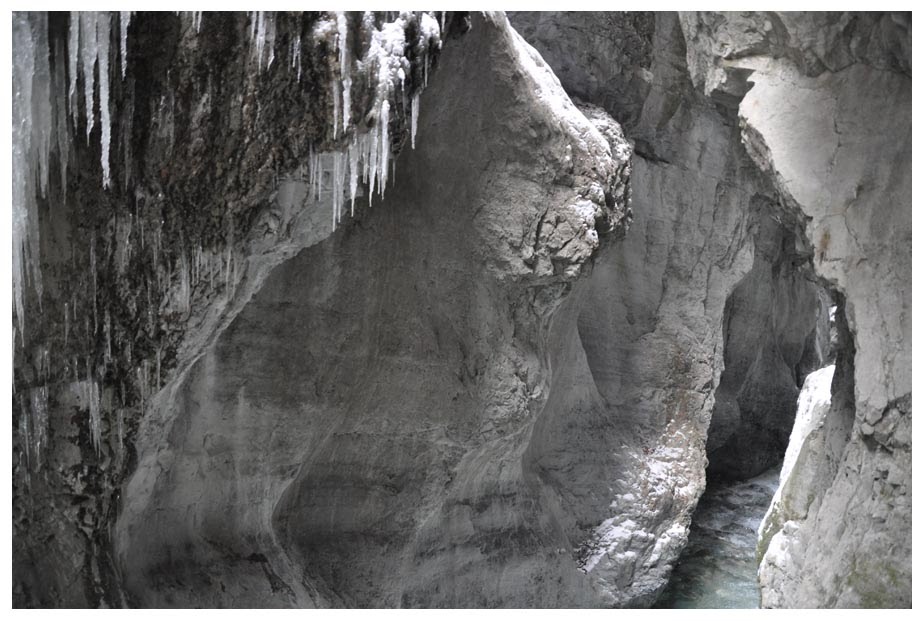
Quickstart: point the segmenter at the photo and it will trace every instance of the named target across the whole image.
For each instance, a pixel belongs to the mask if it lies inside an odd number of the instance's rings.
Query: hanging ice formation
[[[62,198],[65,192],[72,135],[84,120],[87,141],[99,127],[102,187],[108,190],[113,179],[110,162],[113,119],[111,113],[112,79],[127,78],[131,11],[117,12],[70,12],[66,40],[54,41],[54,73],[51,69],[48,15],[43,12],[14,12],[12,19],[13,84],[12,113],[12,175],[14,335],[26,344],[25,294],[28,285],[41,303],[42,285],[39,263],[38,201],[48,196],[49,159],[54,149],[59,161]],[[307,165],[310,188],[318,200],[329,192],[333,227],[341,220],[348,195],[352,214],[361,181],[371,201],[376,188],[382,196],[389,177],[392,152],[390,122],[399,115],[410,119],[411,147],[416,147],[420,94],[428,79],[430,50],[441,48],[441,26],[430,12],[403,12],[384,22],[372,12],[364,13],[358,25],[344,12],[329,13],[315,25],[312,44],[326,42],[333,53],[329,54],[332,102],[329,152],[310,150]],[[227,249],[197,249],[194,256],[184,254],[177,259],[178,278],[168,272],[159,287],[178,287],[174,298],[180,310],[189,313],[193,289],[200,278],[214,286],[223,282],[227,294],[232,296],[239,263],[229,242]],[[277,24],[274,12],[250,13],[251,52],[258,72],[288,70],[302,78],[302,36],[296,36],[290,47],[288,63],[275,63]],[[25,444],[26,462],[34,469],[41,464],[41,449],[47,441],[48,390],[44,384],[19,395],[22,414],[19,433]],[[92,447],[99,452],[101,428],[100,386],[89,358],[78,377],[77,362],[67,362],[87,414]],[[116,232],[115,268],[123,275],[135,243],[145,244],[144,219],[139,217],[136,241],[132,217]],[[99,327],[94,293],[92,335],[103,331],[105,364],[113,362],[112,316],[103,308]],[[160,360],[152,383],[150,363],[145,359],[135,373],[143,404],[161,384]],[[64,309],[63,334],[65,343],[78,337],[79,326],[76,297]],[[358,83],[372,89],[371,103],[364,109],[355,108],[354,86]],[[198,33],[202,28],[203,12],[190,12],[190,25]],[[412,79],[411,54],[422,64],[422,79]],[[172,123],[166,120],[158,125],[172,132]],[[132,154],[126,142],[126,165]],[[416,40],[408,40],[407,32],[416,32]],[[145,286],[150,308],[150,283]],[[125,103],[130,118],[133,103]],[[96,261],[92,245],[89,260]],[[86,333],[92,333],[88,315]],[[118,46],[113,44],[118,27]]]
[[[389,124],[393,110],[410,111],[412,148],[416,147],[416,137],[420,88],[414,94],[408,93],[411,64],[405,53],[407,46],[413,43],[422,53],[424,87],[428,78],[430,47],[441,48],[441,29],[435,18],[427,12],[402,12],[394,20],[377,27],[374,12],[365,12],[362,19],[361,32],[369,47],[361,58],[353,58],[346,13],[336,12],[317,24],[313,34],[317,41],[327,40],[338,53],[331,55],[332,68],[332,114],[331,137],[336,140],[347,134],[352,126],[354,131],[347,144],[346,152],[318,153],[312,152],[309,163],[309,181],[319,200],[322,192],[331,192],[332,225],[335,229],[343,214],[344,188],[348,189],[352,216],[354,209],[359,180],[366,184],[370,204],[377,185],[381,197],[384,193],[389,174],[389,162],[392,147],[389,132]],[[360,76],[373,85],[374,95],[370,110],[357,112],[365,115],[357,126],[353,127],[354,114],[351,93],[354,76]],[[407,42],[406,31],[415,23],[419,34],[416,42]]]
[[[14,312],[22,339],[24,330],[24,287],[28,280],[41,299],[41,277],[38,258],[39,242],[37,199],[47,193],[50,151],[54,146],[58,151],[63,187],[66,176],[70,140],[64,110],[69,108],[75,127],[79,119],[77,92],[78,75],[84,79],[85,114],[88,140],[95,125],[94,98],[96,75],[94,67],[98,65],[102,185],[107,188],[110,183],[110,150],[111,134],[110,95],[110,13],[71,13],[67,49],[68,89],[63,89],[63,65],[57,64],[55,78],[50,75],[49,60],[48,19],[44,12],[15,12],[13,16],[13,134],[12,139],[13,199],[13,282]],[[127,42],[127,28],[131,13],[122,11],[119,15],[123,77]],[[58,119],[52,118],[53,108]]]

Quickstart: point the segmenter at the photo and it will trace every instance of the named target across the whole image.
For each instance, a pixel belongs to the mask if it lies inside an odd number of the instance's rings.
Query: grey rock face
[[[710,66],[714,74],[747,70],[754,85],[741,102],[740,114],[745,140],[752,157],[771,177],[792,208],[810,217],[806,231],[814,246],[814,269],[846,297],[845,322],[855,349],[852,380],[834,387],[834,398],[854,403],[853,427],[830,486],[812,491],[816,499],[801,527],[784,532],[787,562],[765,567],[762,582],[771,586],[764,599],[783,606],[907,606],[911,600],[910,430],[911,426],[910,219],[910,34],[901,17],[883,16],[874,19],[869,40],[880,43],[855,57],[855,62],[840,61],[829,67],[839,71],[816,74],[784,59],[742,52],[742,58],[717,58],[712,48],[695,42],[705,26],[698,18],[685,18],[685,30],[691,38],[691,72],[702,75],[695,67]],[[849,36],[829,37],[831,28],[806,36],[802,48],[811,48],[815,58],[837,58]],[[704,88],[723,81],[720,77],[706,78]],[[732,29],[731,39],[744,25],[747,20]],[[852,393],[838,397],[838,389]]]
[[[418,103],[394,108],[389,127],[395,168],[385,195],[357,201],[356,216],[331,233],[331,186],[319,201],[299,169],[309,145],[334,152],[351,138],[330,133],[339,65],[332,52],[338,26],[328,21],[328,43],[311,48],[298,36],[315,28],[320,14],[279,16],[276,52],[302,41],[304,76],[255,70],[244,16],[218,15],[199,35],[187,16],[137,16],[126,82],[115,85],[113,190],[99,190],[97,141],[75,143],[66,210],[41,209],[46,318],[15,359],[18,418],[14,456],[42,444],[45,466],[14,463],[14,601],[17,606],[646,606],[654,603],[678,561],[707,475],[747,478],[783,454],[804,376],[836,355],[830,405],[792,450],[798,458],[762,531],[760,582],[765,606],[910,605],[910,17],[888,14],[708,14],[519,13],[508,22],[502,14],[449,15],[438,69],[429,65],[432,50],[409,44],[408,93],[430,80]],[[102,446],[96,451],[88,430],[90,368],[101,374]],[[367,121],[374,90],[357,77],[353,90],[357,126]],[[47,438],[23,433],[47,399]],[[837,305],[833,345],[826,307]],[[198,278],[183,283],[183,266],[193,263]],[[351,37],[363,28],[354,14],[346,24]],[[60,40],[63,17],[50,21]],[[418,130],[411,150],[408,120]]]
[[[827,295],[820,289],[807,263],[811,255],[803,250],[799,237],[779,224],[771,206],[755,203],[752,217],[758,221],[754,229],[755,257],[752,269],[736,287],[726,302],[724,321],[724,368],[716,394],[707,443],[709,476],[741,479],[754,476],[779,463],[786,449],[796,412],[796,401],[802,381],[808,372],[818,367],[827,358],[829,333]]]
[[[319,13],[278,15],[275,21],[276,53],[299,51],[300,71],[278,60],[272,71],[258,69],[250,17],[242,13],[213,13],[197,27],[189,13],[135,13],[121,60],[127,60],[123,79],[115,51],[109,57],[110,158],[111,184],[104,190],[100,168],[101,112],[90,132],[85,111],[99,108],[101,87],[79,80],[68,108],[69,19],[67,12],[32,19],[43,27],[32,35],[47,39],[53,101],[33,100],[34,107],[52,106],[58,124],[46,197],[40,204],[36,237],[41,240],[42,291],[29,287],[24,302],[29,319],[14,351],[15,460],[13,467],[13,592],[16,606],[114,607],[129,604],[121,584],[121,571],[112,553],[113,524],[121,507],[122,485],[137,465],[135,439],[139,426],[163,426],[162,411],[151,403],[156,392],[187,368],[245,305],[271,267],[330,234],[330,192],[324,203],[308,198],[300,169],[308,162],[310,149],[336,149],[331,137],[331,50],[299,35],[319,25]],[[432,51],[413,40],[408,51],[407,88],[419,90]],[[110,24],[110,50],[119,50],[118,14],[90,15],[90,23]],[[368,85],[356,84],[353,111],[362,121],[370,104]],[[406,115],[392,115],[391,133],[398,143],[406,136]],[[380,26],[384,16],[373,14],[363,28]],[[93,411],[99,412],[98,443],[92,432]]]
[[[417,148],[398,159],[396,186],[337,235],[278,267],[225,332],[187,372],[159,393],[163,424],[141,429],[139,467],[126,488],[116,545],[128,591],[143,605],[574,606],[600,603],[585,576],[577,571],[565,525],[573,518],[530,456],[557,360],[548,361],[560,304],[598,245],[625,216],[629,153],[618,126],[595,111],[593,124],[573,106],[541,59],[499,17],[475,18],[471,32],[448,44],[421,104]],[[482,97],[468,96],[477,81]]]
[[[727,475],[745,478],[782,456],[792,419],[800,379],[795,371],[812,341],[818,304],[814,284],[807,279],[804,245],[795,220],[785,216],[772,188],[750,161],[725,107],[693,90],[685,66],[685,47],[676,15],[617,17],[582,13],[512,15],[513,22],[549,61],[567,91],[607,107],[636,145],[633,166],[633,225],[624,242],[603,252],[588,283],[579,285],[574,351],[584,351],[584,359],[572,374],[556,408],[571,414],[550,419],[547,435],[558,438],[576,436],[572,448],[608,455],[603,464],[582,466],[599,485],[587,484],[602,501],[584,509],[584,567],[602,590],[615,583],[613,605],[650,605],[664,586],[685,541],[691,514],[704,487],[707,433],[713,411],[721,411],[711,439]],[[574,462],[565,451],[542,464],[572,506],[582,503],[573,490]],[[780,406],[771,410],[761,407],[783,396]],[[748,416],[728,413],[740,403]],[[725,360],[732,362],[723,377],[723,347]],[[638,100],[618,94],[639,93]]]

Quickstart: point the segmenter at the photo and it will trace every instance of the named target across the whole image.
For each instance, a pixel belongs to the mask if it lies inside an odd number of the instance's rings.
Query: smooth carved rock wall
[[[780,462],[786,450],[796,413],[796,402],[804,377],[828,359],[830,346],[829,297],[819,285],[811,269],[810,254],[801,248],[796,235],[779,224],[770,205],[756,207],[754,215],[758,222],[754,231],[755,255],[753,268],[735,288],[726,303],[724,321],[724,369],[718,388],[708,434],[707,447],[709,461],[708,476],[720,478],[750,478]]]
[[[555,410],[569,415],[549,417],[544,433],[550,438],[575,437],[572,450],[599,453],[599,463],[587,458],[578,471],[566,450],[539,463],[573,506],[588,486],[600,500],[586,507],[574,531],[582,533],[584,566],[602,592],[613,586],[613,605],[650,605],[664,585],[685,542],[691,513],[705,485],[707,431],[714,413],[739,402],[756,414],[751,421],[720,416],[721,436],[715,446],[729,445],[723,466],[730,476],[743,476],[782,455],[792,422],[799,381],[796,370],[812,341],[818,304],[815,285],[804,265],[808,254],[794,221],[784,215],[775,191],[747,156],[731,108],[696,91],[687,74],[684,37],[675,14],[621,16],[581,13],[513,13],[513,22],[547,59],[570,93],[606,107],[634,142],[633,177],[633,224],[624,242],[603,251],[589,281],[579,286],[575,350],[584,351]],[[793,406],[761,410],[765,389],[777,386]],[[729,356],[736,367],[725,371],[745,376],[731,389],[722,373]],[[740,299],[729,324],[726,308]],[[582,483],[574,493],[576,471]]]
[[[843,55],[842,61],[811,71],[801,55],[776,58],[762,54],[777,48],[732,51],[720,57],[707,41],[716,17],[684,16],[685,31],[691,44],[691,67],[709,66],[713,76],[744,71],[754,85],[741,102],[740,117],[747,146],[754,160],[771,176],[792,209],[809,217],[806,232],[814,248],[814,269],[844,296],[845,337],[855,348],[851,381],[835,382],[833,398],[854,408],[853,425],[830,486],[812,491],[815,499],[804,520],[776,536],[787,538],[788,562],[762,568],[762,583],[774,585],[764,598],[782,606],[906,606],[911,604],[911,136],[910,17],[900,14],[844,15],[803,40],[813,59]],[[720,77],[705,80],[705,89],[727,82]],[[782,32],[772,19],[762,32]],[[730,30],[729,40],[736,40],[737,27]]]
[[[550,327],[600,239],[611,245],[625,212],[628,152],[616,125],[595,112],[595,126],[571,104],[548,69],[499,16],[473,17],[471,33],[446,45],[439,67],[422,99],[417,149],[400,155],[394,188],[331,238],[277,267],[250,303],[190,370],[161,393],[162,424],[142,430],[140,467],[126,488],[124,509],[117,526],[117,549],[129,593],[142,605],[583,606],[602,603],[576,565],[565,525],[574,509],[562,504],[529,455],[556,370],[564,363],[549,353],[557,337]],[[476,82],[481,96],[470,96]]]

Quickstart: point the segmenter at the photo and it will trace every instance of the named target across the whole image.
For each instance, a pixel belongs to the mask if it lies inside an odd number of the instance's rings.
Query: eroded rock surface
[[[834,398],[853,404],[852,428],[832,482],[825,489],[812,489],[814,500],[803,523],[776,536],[787,538],[788,560],[782,565],[766,566],[762,582],[774,585],[763,597],[781,606],[908,606],[911,601],[911,312],[911,138],[910,17],[896,14],[819,16],[827,25],[811,33],[802,31],[801,54],[779,58],[763,45],[718,56],[707,35],[718,18],[684,15],[692,72],[709,92],[744,70],[754,86],[740,103],[742,133],[754,160],[769,174],[791,208],[808,216],[806,232],[813,245],[815,270],[845,296],[845,336],[856,348],[850,381],[834,388]],[[759,28],[754,16],[725,21],[729,40],[738,40],[743,31],[780,35],[785,31],[772,19]]]
[[[113,190],[101,191],[97,135],[72,147],[78,162],[40,205],[46,316],[15,359],[18,419],[14,460],[14,602],[20,606],[646,606],[654,603],[676,565],[707,476],[748,477],[783,455],[805,375],[836,356],[830,408],[795,449],[802,461],[784,476],[784,499],[763,527],[761,581],[764,606],[910,605],[910,18],[893,14],[533,13],[501,14],[422,16],[386,29],[390,16],[335,18],[280,13],[269,45],[257,15],[136,17],[125,84],[113,81]],[[300,168],[306,159],[352,148],[336,121],[348,91],[355,100],[351,122],[386,139],[389,186],[370,201],[361,182],[354,217],[332,233],[340,187],[330,167]],[[404,103],[383,111],[372,84],[342,82],[344,63],[341,42],[378,26],[377,43],[408,54]],[[97,394],[103,411],[99,447],[88,422]],[[48,409],[47,436],[26,433],[40,408]],[[53,48],[51,70],[64,87],[64,48]],[[52,40],[63,46],[64,15],[49,18]],[[431,64],[431,32],[444,36],[439,67]],[[257,61],[286,48],[273,73]],[[301,75],[279,70],[299,50]],[[828,343],[830,305],[835,305],[835,344]],[[51,209],[67,187],[70,208]]]
[[[574,295],[581,297],[572,346],[586,358],[571,376],[557,408],[570,416],[550,418],[548,436],[561,438],[580,433],[571,451],[600,452],[599,462],[580,466],[601,502],[584,508],[584,567],[603,591],[615,583],[613,605],[634,606],[651,604],[664,585],[685,543],[691,515],[705,484],[707,432],[723,370],[723,351],[726,340],[732,344],[731,358],[759,389],[781,382],[794,407],[799,382],[794,371],[815,324],[816,294],[804,266],[806,253],[794,219],[785,219],[773,188],[750,161],[725,101],[714,101],[692,87],[685,65],[686,52],[679,20],[672,14],[625,17],[583,13],[513,14],[513,22],[548,60],[569,92],[604,107],[623,124],[636,149],[633,161],[633,225],[624,242],[604,251],[589,281]],[[764,426],[786,427],[786,421],[771,421],[775,412],[760,411],[760,389],[741,396],[740,400],[760,413],[753,422],[724,419],[720,447],[738,433],[738,451],[747,451],[749,444],[769,445],[763,459],[747,464],[730,462],[731,475],[746,477],[775,451],[781,456],[785,445],[766,442]],[[571,504],[580,504],[571,491],[575,466],[569,452],[544,458],[543,467]],[[749,306],[738,308],[732,334],[724,315],[737,286]],[[740,385],[719,394],[721,408],[734,401]],[[760,366],[754,356],[763,349],[768,363]],[[794,323],[791,336],[783,323]],[[766,331],[777,320],[779,329]]]
[[[499,16],[475,17],[469,34],[448,44],[421,104],[417,149],[401,154],[394,188],[334,237],[280,266],[212,348],[181,378],[162,393],[166,425],[142,430],[140,467],[126,488],[117,546],[128,590],[144,605],[585,606],[601,603],[575,562],[565,525],[574,510],[562,502],[529,455],[550,389],[550,374],[563,364],[550,356],[550,324],[588,259],[625,216],[628,149],[617,125],[597,111],[593,125],[568,99],[545,64]],[[482,96],[468,96],[476,81]]]

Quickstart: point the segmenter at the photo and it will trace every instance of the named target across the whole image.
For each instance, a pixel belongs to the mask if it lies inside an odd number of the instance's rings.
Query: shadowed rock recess
[[[891,13],[142,13],[13,13],[13,604],[17,607],[644,607],[655,605],[681,559],[695,515],[712,515],[697,531],[722,532],[725,521],[758,530],[755,561],[737,539],[734,591],[757,593],[765,607],[908,607],[911,599],[911,16]],[[694,513],[707,481],[749,481],[760,474],[761,494],[721,496],[721,511]],[[708,560],[711,539],[700,537],[694,553]]]

